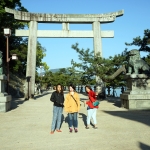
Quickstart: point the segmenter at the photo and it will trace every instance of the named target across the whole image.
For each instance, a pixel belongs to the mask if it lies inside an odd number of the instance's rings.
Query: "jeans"
[[[70,129],[73,125],[75,129],[76,127],[77,129],[78,125],[77,114],[79,113],[75,112],[73,113],[68,113],[69,121],[69,127]]]
[[[91,124],[90,123],[91,118],[93,118],[93,122],[95,126],[97,123],[96,116],[97,108],[92,108],[94,109],[88,109],[87,112],[88,113],[87,118],[87,125]]]
[[[60,128],[61,123],[61,119],[63,108],[61,107],[53,106],[53,118],[51,127],[51,131],[54,131],[55,129],[55,125],[56,127],[56,129],[59,130]]]

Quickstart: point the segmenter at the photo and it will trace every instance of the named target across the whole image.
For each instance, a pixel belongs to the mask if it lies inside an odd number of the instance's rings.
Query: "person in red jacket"
[[[90,126],[91,117],[93,120],[94,125],[93,123],[94,126],[92,127],[95,129],[97,129],[97,128],[96,124],[97,126],[96,114],[98,107],[99,106],[94,106],[93,103],[94,102],[96,101],[96,94],[95,93],[90,86],[85,86],[85,89],[88,94],[89,99],[90,100],[86,101],[87,106],[88,104],[87,111],[87,124],[86,129],[89,129],[89,124]]]

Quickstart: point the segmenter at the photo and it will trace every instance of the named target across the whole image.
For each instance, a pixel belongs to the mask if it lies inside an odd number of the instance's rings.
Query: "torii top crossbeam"
[[[26,21],[30,21],[45,22],[60,23],[58,22],[78,23],[91,23],[97,21],[102,22],[100,23],[104,23],[113,22],[114,21],[116,17],[122,16],[124,12],[123,10],[111,13],[99,14],[52,14],[32,13],[20,11],[15,10],[5,7],[5,11],[8,13],[14,14],[14,18],[18,20]]]

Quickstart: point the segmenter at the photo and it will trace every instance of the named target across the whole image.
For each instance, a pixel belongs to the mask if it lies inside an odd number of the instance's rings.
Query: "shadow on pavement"
[[[84,98],[80,98],[80,102],[83,102],[81,103],[80,104],[81,107],[82,103],[85,108],[86,106],[85,101],[88,100]]]
[[[13,97],[11,103],[11,110],[8,111],[10,111],[16,109],[18,107],[20,107],[18,106],[26,102],[27,101],[29,101],[24,99],[25,98],[17,98]],[[35,96],[34,98],[35,100],[39,98],[52,93],[53,92],[45,92],[47,91],[43,92],[43,94]],[[29,98],[29,100],[30,100],[30,99]]]
[[[68,125],[69,127],[68,121],[69,123],[69,120],[68,113],[64,120],[66,124],[67,122]]]
[[[65,118],[63,114],[62,114],[61,118],[61,122],[60,129],[62,125],[65,120]]]
[[[34,98],[35,100],[42,97],[46,95],[51,94],[51,92],[45,92],[40,95],[35,96]]]
[[[120,97],[108,97],[104,100],[110,103],[113,103],[114,106],[121,108],[121,102]]]
[[[86,118],[88,117],[84,114],[83,113],[79,113],[79,115],[80,115],[78,118],[82,118],[84,125],[86,126]],[[61,123],[61,126],[63,124],[63,121],[65,121],[65,123],[68,123],[68,126],[69,126],[69,118],[67,113],[67,116],[64,118],[64,115],[62,116],[62,123]],[[82,116],[80,117],[80,116]],[[74,124],[74,123],[73,123]]]
[[[79,115],[83,116],[78,118],[82,118],[84,125],[87,126],[87,116],[85,114],[81,113],[79,113]],[[93,128],[94,126],[94,125],[92,121],[90,121],[90,124]]]
[[[87,126],[87,124],[86,120],[87,116],[85,114],[81,113],[78,114],[82,117],[78,117],[81,118],[82,118],[84,125]]]
[[[150,150],[150,146],[143,143],[139,142],[139,146],[141,149],[142,150]]]
[[[82,102],[89,99],[86,98],[80,98],[80,102],[81,100]]]
[[[111,115],[127,119],[134,121],[136,121],[144,124],[150,126],[150,116],[149,118],[150,114],[150,111],[141,111],[137,110],[139,111],[102,111],[104,112]]]
[[[78,94],[85,96],[87,96],[89,95],[85,92],[81,92],[83,93],[78,92]]]
[[[11,102],[11,110],[10,111],[15,109],[19,107],[19,105],[23,104],[23,103],[27,101],[20,99],[22,98],[13,98]]]

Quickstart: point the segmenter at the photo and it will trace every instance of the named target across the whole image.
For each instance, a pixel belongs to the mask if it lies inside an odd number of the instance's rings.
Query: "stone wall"
[[[12,95],[12,97],[19,97],[20,94],[20,97],[24,97],[24,84],[26,80],[24,75],[19,75],[15,74],[17,75],[10,73],[10,77],[9,88],[10,95]],[[19,90],[19,95],[17,94],[18,92],[18,88]]]

